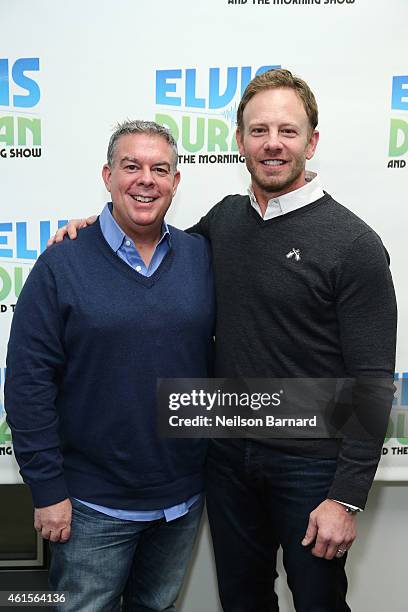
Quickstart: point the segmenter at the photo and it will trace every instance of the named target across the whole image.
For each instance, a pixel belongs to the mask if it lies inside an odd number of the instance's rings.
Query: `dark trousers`
[[[297,612],[345,612],[351,610],[346,603],[347,580],[344,569],[345,558],[329,560],[313,557],[310,548],[302,547],[301,542],[305,534],[310,512],[325,499],[336,469],[336,459],[308,458],[286,453],[253,441],[235,440],[211,440],[207,466],[207,507],[214,549],[220,597],[224,612],[275,612],[280,610],[274,588],[277,549],[282,545],[284,565]]]

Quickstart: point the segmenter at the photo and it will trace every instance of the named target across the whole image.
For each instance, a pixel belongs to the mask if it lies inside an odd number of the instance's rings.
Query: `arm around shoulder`
[[[184,230],[189,233],[197,233],[202,235],[211,241],[212,231],[212,226],[222,205],[224,200],[222,200],[211,208],[205,216],[201,217],[198,223]]]
[[[97,219],[97,215],[93,215],[89,217],[84,219],[74,219],[70,220],[67,224],[58,229],[54,236],[49,239],[47,243],[47,248],[56,243],[62,242],[67,235],[72,240],[76,239],[79,230],[93,224]]]

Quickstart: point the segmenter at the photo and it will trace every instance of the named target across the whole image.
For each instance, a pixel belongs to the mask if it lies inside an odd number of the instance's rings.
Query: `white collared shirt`
[[[268,202],[267,208],[264,217],[251,186],[248,190],[248,193],[252,207],[256,210],[261,217],[266,221],[275,217],[286,214],[300,208],[313,202],[324,196],[324,193],[318,176],[314,173],[306,171],[305,175],[306,183],[305,185],[295,190],[271,199]]]

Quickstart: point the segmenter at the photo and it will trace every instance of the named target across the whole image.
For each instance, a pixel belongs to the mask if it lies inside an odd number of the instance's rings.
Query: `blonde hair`
[[[258,93],[267,89],[284,88],[289,88],[294,90],[301,100],[304,106],[311,128],[311,132],[315,129],[318,123],[318,109],[315,97],[313,93],[305,81],[293,75],[289,70],[283,69],[272,69],[253,78],[245,89],[237,111],[237,126],[239,131],[242,132],[244,128],[243,115],[244,110],[250,99]]]

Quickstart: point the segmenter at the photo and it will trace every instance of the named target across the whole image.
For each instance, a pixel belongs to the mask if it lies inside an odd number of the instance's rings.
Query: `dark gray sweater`
[[[201,233],[211,241],[216,284],[217,310],[216,341],[216,373],[217,377],[278,378],[357,378],[361,385],[353,397],[362,399],[374,412],[385,414],[384,427],[392,404],[396,332],[396,305],[387,252],[377,234],[359,218],[327,195],[304,207],[265,222],[251,206],[248,197],[240,195],[228,196],[215,206],[189,231]],[[284,448],[305,456],[338,456],[338,468],[329,496],[363,508],[381,455],[382,437],[377,435],[376,440],[336,439],[302,440],[268,440],[263,443]]]

